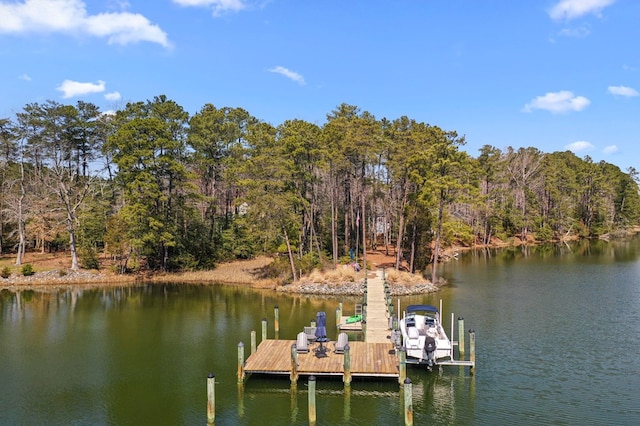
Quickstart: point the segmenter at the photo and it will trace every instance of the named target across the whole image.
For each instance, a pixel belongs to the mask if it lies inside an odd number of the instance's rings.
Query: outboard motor
[[[435,363],[435,358],[436,342],[433,337],[427,335],[425,339],[424,347],[424,351],[426,356],[425,358],[428,362],[429,368],[431,368]]]

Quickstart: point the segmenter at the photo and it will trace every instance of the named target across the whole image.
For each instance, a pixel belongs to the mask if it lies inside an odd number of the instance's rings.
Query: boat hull
[[[408,363],[419,364],[425,364],[429,366],[437,365],[439,360],[448,360],[452,359],[452,345],[441,324],[438,311],[433,306],[431,311],[424,314],[412,312],[400,321],[400,329],[402,337],[402,347],[405,349]]]

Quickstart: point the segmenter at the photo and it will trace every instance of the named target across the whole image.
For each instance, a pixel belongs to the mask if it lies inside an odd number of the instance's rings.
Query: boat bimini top
[[[408,305],[406,309],[407,313],[426,312],[435,313],[439,313],[438,309],[434,306],[430,305]]]

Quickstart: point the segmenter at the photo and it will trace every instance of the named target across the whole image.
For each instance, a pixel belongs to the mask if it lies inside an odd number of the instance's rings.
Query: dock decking
[[[390,342],[389,337],[390,333],[389,324],[389,316],[387,310],[386,296],[384,286],[383,270],[377,270],[372,278],[371,275],[367,278],[367,296],[365,342],[370,343],[383,343]]]
[[[398,360],[390,343],[369,343],[353,341],[349,343],[351,372],[351,376],[370,377],[384,377],[395,378],[399,377]],[[249,356],[244,365],[244,373],[287,375],[291,373],[292,366],[291,355],[291,346],[296,342],[292,340],[278,340],[268,339],[260,343],[255,353]],[[315,351],[319,347],[319,343],[310,344],[308,353],[297,354],[297,375],[329,376],[334,375],[340,376],[344,374],[344,354],[335,354],[333,342],[323,343],[326,349],[326,357],[317,357]]]

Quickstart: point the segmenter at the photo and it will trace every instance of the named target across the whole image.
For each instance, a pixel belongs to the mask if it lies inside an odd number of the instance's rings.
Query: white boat
[[[451,360],[452,348],[452,344],[442,326],[439,311],[435,306],[429,305],[409,305],[406,310],[406,314],[400,322],[400,329],[402,337],[402,344],[406,352],[407,363],[425,364],[430,369],[437,364],[441,360]]]

